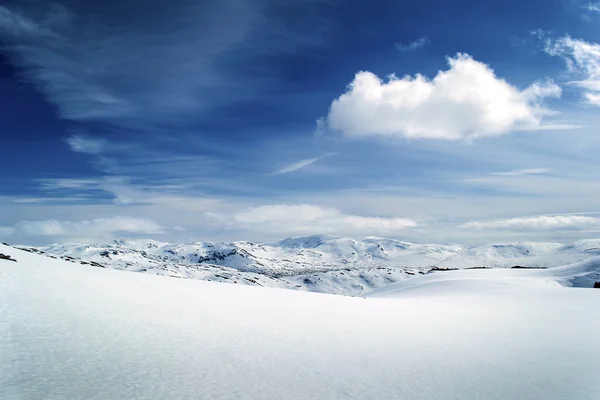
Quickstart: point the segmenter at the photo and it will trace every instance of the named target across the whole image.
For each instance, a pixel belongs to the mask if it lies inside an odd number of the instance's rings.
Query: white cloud
[[[296,205],[286,205],[270,205],[254,207],[242,212],[236,213],[234,216],[235,220],[244,223],[254,224],[268,222],[312,222],[327,218],[336,217],[340,215],[339,211],[329,208],[325,208],[313,205],[304,204]]]
[[[234,214],[234,221],[246,228],[254,230],[259,229],[298,234],[322,233],[333,234],[394,234],[411,227],[417,226],[416,222],[410,219],[399,218],[368,217],[345,214],[336,209],[306,204],[283,204],[254,207]]]
[[[474,221],[466,223],[460,226],[461,228],[483,230],[540,230],[563,229],[580,229],[593,226],[600,226],[600,218],[578,215],[555,215],[553,216],[545,216],[525,217],[491,221]]]
[[[334,100],[324,122],[329,129],[341,132],[349,137],[396,136],[415,138],[455,140],[500,135],[516,130],[544,129],[543,117],[553,113],[540,105],[544,98],[560,97],[561,89],[551,81],[537,82],[522,90],[497,77],[491,68],[466,54],[459,54],[453,58],[448,58],[449,70],[439,72],[432,80],[420,75],[398,78],[392,75],[386,82],[367,70],[357,73],[347,92]]]
[[[76,134],[68,137],[64,139],[69,146],[72,151],[77,152],[90,154],[94,155],[98,155],[102,153],[106,146],[106,140],[99,138],[94,138],[87,136]]]
[[[333,154],[327,154],[320,157],[302,160],[282,167],[268,175],[277,175],[284,174],[296,171],[306,167],[332,155]]]
[[[600,44],[588,42],[582,40],[574,39],[569,36],[565,36],[556,40],[547,39],[545,50],[550,55],[562,57],[565,61],[570,72],[583,78],[569,83],[583,89],[583,97],[586,103],[598,106],[600,106]]]
[[[581,7],[589,11],[591,11],[600,12],[600,2],[595,2],[597,3],[589,3]]]
[[[395,45],[396,49],[400,51],[401,52],[408,52],[416,50],[429,44],[430,44],[430,39],[425,36],[418,39],[407,44],[397,43]]]
[[[490,175],[499,176],[514,176],[529,175],[533,175],[546,174],[550,172],[550,169],[544,168],[534,168],[532,169],[521,169],[509,171],[501,172],[496,172],[490,173]]]
[[[97,218],[89,220],[73,221],[59,221],[54,219],[18,222],[12,229],[11,234],[18,237],[43,237],[47,236],[59,239],[71,238],[84,239],[110,238],[119,233],[131,233],[147,235],[152,235],[164,233],[165,229],[152,220],[128,217],[110,217],[106,218]]]

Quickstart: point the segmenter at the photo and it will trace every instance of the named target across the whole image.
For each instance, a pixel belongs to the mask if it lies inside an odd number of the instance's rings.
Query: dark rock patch
[[[432,268],[427,272],[443,271],[448,271],[459,270],[456,268],[441,268],[436,266]]]
[[[88,263],[92,266],[101,268],[105,268],[106,267],[96,262],[92,261],[91,261]]]
[[[16,262],[17,260],[12,258],[10,255],[7,255],[0,253],[0,259],[5,260]]]

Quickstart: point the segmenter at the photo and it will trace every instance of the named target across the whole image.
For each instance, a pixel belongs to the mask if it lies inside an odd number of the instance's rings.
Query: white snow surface
[[[28,249],[75,262],[91,262],[98,266],[145,273],[202,280],[356,296],[362,296],[372,290],[428,272],[433,268],[469,268],[476,267],[497,268],[517,266],[538,267],[551,267],[573,263],[600,255],[600,239],[583,240],[571,244],[526,242],[491,244],[472,248],[456,245],[417,244],[388,238],[370,237],[360,240],[316,235],[286,239],[276,242],[261,244],[246,242],[217,243],[203,242],[175,244],[146,240],[117,240],[104,244],[60,244]],[[572,282],[577,286],[589,286],[590,282],[585,279]]]
[[[568,287],[575,280],[599,274],[600,258],[545,270],[502,269],[437,272],[388,285],[363,298],[224,284],[124,272],[54,259],[0,245],[0,253],[12,256],[17,262],[0,259],[0,398],[4,400],[53,399],[120,400],[149,399],[409,399],[413,400],[492,399],[596,400],[600,395],[600,317],[600,290]]]

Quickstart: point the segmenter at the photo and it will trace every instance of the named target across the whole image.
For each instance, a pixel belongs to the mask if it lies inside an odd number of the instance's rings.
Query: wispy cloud
[[[568,83],[583,89],[583,97],[585,102],[592,105],[600,106],[600,44],[578,39],[574,39],[567,35],[556,40],[550,39],[545,39],[545,50],[549,55],[558,56],[564,59],[569,72],[580,79]]]
[[[107,176],[94,179],[45,179],[40,181],[42,189],[49,194],[55,193],[82,194],[94,195],[97,203],[111,203],[118,206],[154,206],[166,209],[178,210],[182,212],[206,211],[221,203],[222,200],[191,190],[189,186],[157,183],[151,184],[142,184],[134,182],[132,178],[121,176]]]
[[[25,10],[19,11],[4,8],[3,14],[11,16],[0,19],[12,58],[25,76],[42,90],[50,102],[58,106],[63,118],[78,121],[109,121],[113,123],[132,123],[141,119],[157,122],[166,117],[177,118],[202,106],[204,101],[202,94],[226,86],[223,74],[211,66],[211,60],[245,38],[255,14],[238,0],[224,1],[222,6],[206,7],[203,12],[184,0],[169,4],[169,9],[153,7],[145,11],[147,17],[160,14],[159,22],[151,27],[129,23],[135,18],[125,12],[111,13],[110,8],[115,6],[109,2],[102,13],[93,6],[60,10],[65,16],[58,19],[56,9],[50,6],[36,10],[37,18],[27,16]],[[227,21],[231,29],[215,31],[219,24],[211,23],[212,17],[221,22]],[[121,7],[120,10],[135,10],[136,7]],[[128,23],[128,30],[123,34],[123,25]],[[47,40],[48,32],[52,35],[52,40]],[[131,54],[130,49],[135,49],[135,57]]]
[[[56,179],[44,178],[38,180],[40,187],[44,190],[84,190],[96,188],[103,180],[102,178],[77,179],[73,178],[60,178]]]
[[[369,217],[345,214],[334,208],[325,207],[307,204],[279,204],[254,207],[233,214],[234,221],[249,229],[270,229],[293,234],[304,234],[319,233],[348,235],[365,234],[390,234],[395,235],[409,228],[417,226],[417,222],[411,219],[391,217]]]
[[[85,199],[81,197],[66,197],[62,196],[60,197],[17,197],[13,198],[13,203],[28,204],[51,203],[65,203],[80,202]]]
[[[532,169],[519,169],[510,171],[500,172],[494,172],[490,173],[490,175],[499,176],[514,176],[531,175],[535,175],[546,174],[550,172],[550,169],[546,168],[534,168]]]
[[[69,146],[72,151],[81,153],[85,153],[94,155],[98,155],[102,153],[105,149],[107,143],[105,139],[99,138],[94,138],[87,136],[78,134],[74,134],[64,139]]]
[[[581,129],[587,126],[583,124],[572,123],[568,122],[552,122],[548,123],[544,122],[539,125],[523,127],[519,128],[518,131],[553,131],[570,130],[574,130]],[[552,114],[552,112],[549,113]]]
[[[404,53],[405,52],[410,52],[418,49],[428,45],[431,43],[430,39],[426,36],[424,36],[414,41],[407,43],[409,44],[397,43],[395,44],[395,48],[399,51]]]
[[[168,3],[157,2],[140,13],[139,1],[110,1],[101,2],[63,2],[64,7],[51,2],[24,3],[20,7],[0,6],[0,33],[5,44],[3,50],[22,76],[37,87],[51,104],[55,105],[64,119],[81,122],[90,121],[109,122],[116,127],[158,129],[163,125],[181,125],[195,120],[210,109],[250,98],[275,79],[270,73],[250,77],[254,72],[238,68],[250,59],[262,57],[267,53],[290,52],[322,43],[311,24],[288,24],[286,15],[271,12],[280,2],[276,0],[247,1],[243,0],[175,0]],[[295,7],[310,9],[327,0],[315,0]]]
[[[0,6],[0,32],[4,37],[8,37],[8,36],[21,38],[36,37],[45,37],[50,35],[50,31],[33,20],[17,12],[13,11],[5,6]],[[55,12],[59,11],[56,8]]]
[[[600,12],[600,2],[596,2],[594,3],[589,3],[585,5],[584,5],[581,7],[589,11]]]
[[[552,216],[544,216],[524,217],[490,221],[473,221],[460,225],[460,228],[483,230],[537,230],[560,229],[582,229],[600,225],[600,219],[598,218],[580,215],[554,215]]]
[[[89,241],[112,238],[116,235],[125,234],[158,235],[165,232],[165,228],[150,219],[127,217],[121,216],[119,217],[95,218],[90,220],[70,221],[61,221],[53,219],[29,221],[22,221],[17,223],[11,227],[5,227],[0,231],[5,237],[26,238],[30,239],[35,238],[51,237],[55,240],[73,239],[85,241]]]
[[[315,163],[327,157],[334,155],[334,153],[330,153],[323,156],[319,157],[302,160],[291,164],[286,165],[269,174],[270,175],[278,175],[285,174],[299,170]]]

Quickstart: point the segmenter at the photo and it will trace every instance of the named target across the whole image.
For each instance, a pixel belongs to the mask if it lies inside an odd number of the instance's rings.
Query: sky
[[[240,0],[53,1],[5,0],[0,6],[0,240],[12,243],[99,242],[120,238],[149,238],[168,241],[268,241],[294,236],[317,234],[354,237],[383,236],[417,242],[477,244],[517,241],[555,241],[563,243],[600,236],[600,152],[600,3],[574,0],[476,1]]]

